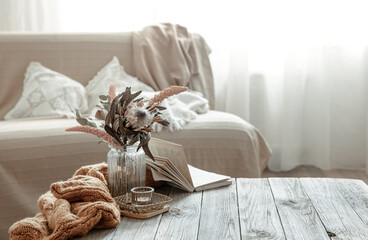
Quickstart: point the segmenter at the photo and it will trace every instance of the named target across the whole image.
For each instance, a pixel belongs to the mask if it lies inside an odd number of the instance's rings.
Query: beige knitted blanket
[[[156,92],[173,85],[186,86],[193,90],[201,92],[209,102],[211,108],[214,108],[214,84],[209,55],[211,51],[204,39],[200,36],[195,36],[188,32],[187,28],[176,24],[166,23],[160,23],[160,24],[148,26],[137,32],[133,32],[132,37],[133,59],[135,70],[135,74],[137,78],[153,88]]]
[[[39,198],[38,205],[41,212],[34,217],[30,218],[26,218],[15,223],[9,228],[10,240],[51,239],[66,239],[78,236],[82,236],[89,232],[92,228],[109,228],[117,226],[120,221],[120,211],[110,194],[107,185],[107,163],[102,163],[83,167],[76,171],[72,178],[66,181],[57,182],[51,185],[51,189]]]

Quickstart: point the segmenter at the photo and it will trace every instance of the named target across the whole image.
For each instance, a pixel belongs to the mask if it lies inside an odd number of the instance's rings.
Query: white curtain
[[[144,26],[160,22],[173,22],[187,27],[192,32],[197,32],[203,35],[212,49],[211,59],[216,83],[216,108],[239,115],[260,129],[270,144],[273,151],[269,166],[272,170],[288,170],[299,165],[314,165],[325,169],[332,168],[343,168],[358,169],[366,167],[368,143],[367,139],[368,87],[368,52],[366,47],[368,42],[368,32],[366,28],[368,18],[366,1],[348,0],[251,0],[207,1],[141,0],[134,1],[112,0],[68,0],[40,1],[0,0],[5,2],[0,10],[0,18],[7,18],[7,21],[0,21],[2,30],[25,31],[102,32],[139,30]],[[7,15],[6,7],[14,2],[25,4],[22,18],[34,23],[31,28],[19,27],[3,27],[17,22],[15,15]],[[38,20],[48,18],[50,28],[44,27],[46,21]],[[39,7],[42,2],[44,10],[40,12]]]
[[[17,31],[26,32],[54,32],[61,31],[60,25],[61,19],[60,20],[58,1],[48,0],[0,0],[0,31],[19,32]]]

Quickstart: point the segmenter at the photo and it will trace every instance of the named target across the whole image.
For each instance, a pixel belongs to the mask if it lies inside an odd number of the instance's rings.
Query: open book
[[[184,151],[182,145],[177,144],[167,141],[155,138],[152,138],[149,143],[149,147],[156,161],[147,158],[146,164],[151,168],[153,179],[156,181],[166,181],[168,184],[189,192],[198,191],[229,185],[232,183],[230,177],[202,170],[189,165],[187,163]]]

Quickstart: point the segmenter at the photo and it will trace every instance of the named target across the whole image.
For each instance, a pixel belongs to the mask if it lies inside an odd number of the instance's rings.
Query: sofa
[[[108,148],[106,144],[98,144],[98,140],[89,134],[64,132],[66,128],[78,125],[75,119],[51,116],[9,120],[0,120],[0,206],[1,211],[0,222],[0,239],[4,237],[10,225],[21,218],[32,216],[38,211],[37,204],[38,197],[49,189],[50,184],[56,181],[68,179],[81,166],[105,161]],[[0,33],[0,119],[15,105],[22,93],[25,70],[31,61],[38,61],[49,68],[64,74],[84,85],[114,56],[118,57],[125,70],[131,75],[135,76],[135,70],[132,58],[132,46],[131,33],[85,34],[38,34]],[[214,102],[214,84],[212,78],[201,84],[189,84],[188,87],[195,91],[201,92],[209,101],[211,110],[204,114],[199,114],[197,118],[186,125],[183,130],[176,132],[169,132],[153,133],[153,137],[160,138],[182,144],[189,164],[202,169],[234,177],[260,177],[263,170],[266,166],[271,154],[271,150],[259,131],[253,126],[242,119],[232,114],[213,110]],[[201,35],[193,34],[193,41],[203,42]]]

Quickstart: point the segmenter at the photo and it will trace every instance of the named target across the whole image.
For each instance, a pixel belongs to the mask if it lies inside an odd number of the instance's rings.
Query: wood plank
[[[240,239],[240,231],[238,210],[237,203],[236,181],[232,178],[232,185],[220,188],[209,190],[203,192],[202,205],[198,237],[199,240],[222,239]]]
[[[198,228],[200,216],[201,208],[202,196],[202,192],[198,192],[190,193],[174,188],[169,195],[174,200],[170,203],[171,207],[169,212],[163,215],[156,235],[155,239],[159,240],[164,239],[171,239],[175,240],[180,239],[196,239],[198,234]]]
[[[116,229],[115,234],[112,239],[120,240],[121,239],[127,240],[131,239],[134,240],[138,239],[143,240],[153,240],[156,233],[161,220],[163,214],[151,218],[142,220],[143,219],[138,219],[126,217],[122,217],[121,221],[119,225]],[[166,186],[166,187],[159,189],[157,192],[168,195],[171,189],[171,187]]]
[[[269,178],[271,188],[278,211],[284,230],[287,239],[296,239],[300,240],[308,239],[313,240],[317,239],[321,240],[326,239],[330,239],[310,200],[302,188],[299,180],[295,178]]]
[[[105,229],[93,230],[83,237],[78,238],[74,238],[72,239],[79,240],[111,240],[113,237],[115,233],[116,228],[112,228],[108,229]]]
[[[331,233],[330,235],[335,236],[340,239],[368,239],[368,228],[361,220],[350,205],[334,185],[335,179],[309,178],[300,179],[303,187],[310,198],[322,221],[327,231]]]
[[[335,179],[337,180],[333,181],[334,185],[340,192],[349,203],[350,205],[359,216],[362,221],[367,225],[368,225],[368,185],[364,182],[360,180],[344,179]]]
[[[242,239],[264,239],[283,240],[285,237],[278,213],[277,212],[269,183],[267,179],[246,179],[237,179],[238,207],[239,205],[240,225]]]

